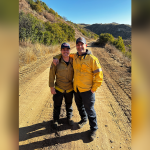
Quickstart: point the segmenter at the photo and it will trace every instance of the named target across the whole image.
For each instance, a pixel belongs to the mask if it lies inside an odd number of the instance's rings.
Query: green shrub
[[[54,15],[56,16],[54,17],[58,17],[58,13],[56,12],[51,8],[48,10],[48,12],[53,14]]]
[[[127,51],[126,53],[125,51],[125,56],[126,56],[131,59],[132,52],[131,51]]]
[[[44,22],[38,19],[31,14],[26,14],[22,12],[20,13],[19,14],[19,40],[28,40],[28,39],[33,43],[37,42],[42,43],[48,45],[53,45],[64,42],[71,41],[75,41],[75,30],[70,26],[64,23],[56,23]]]
[[[44,43],[44,32],[39,30],[37,34],[38,39],[36,40],[40,43]]]
[[[19,31],[19,39],[25,40],[26,38],[26,28],[21,28]]]
[[[75,40],[74,36],[75,38],[75,30],[73,29],[74,28],[64,23],[59,23],[58,25],[60,26],[65,34],[66,39],[65,37],[65,39],[68,41],[74,41]]]
[[[47,4],[41,1],[40,2],[41,4],[45,9],[46,10],[48,11],[49,9],[50,8],[46,5]]]
[[[41,4],[40,0],[34,0],[36,4],[41,5]]]
[[[43,2],[38,0],[26,0],[30,5],[32,9],[38,12],[39,13],[43,11],[43,10],[47,10],[48,12],[49,9],[47,5]]]
[[[33,5],[35,3],[34,0],[25,0],[31,5]]]
[[[36,3],[34,3],[30,5],[32,9],[39,13],[43,12],[44,8],[40,5]]]
[[[129,48],[131,48],[131,45],[125,45]]]
[[[88,37],[88,33],[86,32],[87,31],[81,28],[78,30],[84,35]]]
[[[46,30],[52,33],[54,37],[53,36],[53,41],[55,41],[51,43],[55,44],[53,43],[59,43],[69,41],[73,41],[75,40],[74,36],[75,38],[75,33],[74,29],[70,26],[64,23],[55,23],[51,24],[50,22],[46,22],[45,25]]]
[[[37,41],[38,41],[39,37],[38,33],[41,31],[45,32],[43,31],[45,31],[45,26],[44,26],[42,21],[39,20],[31,14],[24,14],[22,11],[19,15],[19,39],[23,40],[27,39],[31,38],[30,39],[33,43]]]
[[[27,37],[25,38],[29,38],[31,36],[32,28],[32,23],[31,18],[27,16],[27,15],[22,12],[19,14],[19,36],[21,38],[23,37],[21,36],[20,36],[22,33],[21,34],[22,30],[24,32],[26,31],[26,35],[25,33],[23,34]]]
[[[99,36],[97,34],[93,34],[92,37],[93,38],[96,40],[96,38],[97,40]]]
[[[125,48],[124,43],[122,37],[118,36],[118,40],[117,38],[113,43],[113,46],[114,44],[116,48],[117,48],[124,53],[125,53]]]
[[[49,31],[45,31],[44,34],[44,41],[43,41],[45,45],[50,45],[51,41],[51,35]]]
[[[67,39],[66,38],[67,36],[59,25],[60,24],[56,23],[51,24],[48,22],[46,22],[45,25],[46,30],[53,34],[53,38],[51,42],[51,44],[55,45],[53,44],[61,43],[65,40],[66,42]]]
[[[99,43],[102,44],[106,44],[108,42],[113,43],[114,41],[114,36],[113,38],[112,34],[106,33],[101,33],[99,37]]]

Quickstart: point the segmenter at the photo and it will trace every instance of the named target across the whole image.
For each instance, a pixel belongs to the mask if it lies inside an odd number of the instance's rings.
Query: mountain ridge
[[[99,35],[102,33],[108,33],[112,34],[116,39],[119,35],[120,36],[124,39],[129,39],[130,41],[131,37],[131,27],[133,26],[125,24],[111,23],[104,24],[100,23],[96,23],[91,25],[89,24],[85,24],[81,23],[83,24],[78,24],[87,29],[88,29],[93,32]]]

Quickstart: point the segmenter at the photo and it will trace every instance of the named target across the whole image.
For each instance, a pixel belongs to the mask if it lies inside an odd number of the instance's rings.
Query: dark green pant
[[[64,96],[66,107],[66,114],[67,118],[70,118],[68,119],[72,118],[72,110],[73,112],[72,103],[73,93],[74,93],[73,91],[68,93],[64,92],[66,93],[62,93],[57,90],[56,89],[56,93],[57,94],[53,95],[54,106],[53,113],[53,119],[55,120],[59,120],[60,111],[62,103],[63,98]]]

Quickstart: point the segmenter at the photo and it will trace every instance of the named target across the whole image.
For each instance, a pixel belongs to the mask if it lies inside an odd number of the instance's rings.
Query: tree
[[[106,33],[101,33],[99,37],[99,43],[102,44],[106,44],[108,42],[113,43],[114,41],[114,36],[113,38],[112,34]]]
[[[123,52],[125,53],[125,48],[123,40],[121,36],[118,36],[118,40],[117,38],[113,43],[113,45],[117,46],[115,47],[117,48]]]

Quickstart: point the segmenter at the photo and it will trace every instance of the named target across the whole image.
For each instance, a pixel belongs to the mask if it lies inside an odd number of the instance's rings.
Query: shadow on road
[[[98,47],[103,48],[106,46],[104,44],[100,44],[97,42],[93,42],[89,45],[86,46],[89,47],[95,47],[100,48]]]
[[[41,136],[45,135],[49,135],[49,139],[46,139],[42,141],[35,142],[28,144],[19,146],[19,150],[31,150],[39,148],[41,148],[54,145],[59,143],[60,144],[67,143],[72,141],[76,141],[82,139],[84,143],[88,143],[90,142],[88,138],[89,132],[90,131],[87,131],[80,133],[71,134],[63,136],[61,136],[61,132],[62,132],[65,130],[71,129],[72,130],[77,130],[77,123],[74,123],[74,126],[69,126],[67,123],[67,122],[66,118],[62,118],[61,120],[60,118],[60,123],[58,128],[57,129],[53,129],[52,126],[52,121],[49,121],[41,123],[36,124],[31,126],[25,127],[19,129],[19,141],[24,141],[32,138]],[[54,135],[52,139],[51,135],[52,133],[55,133],[55,138]]]

